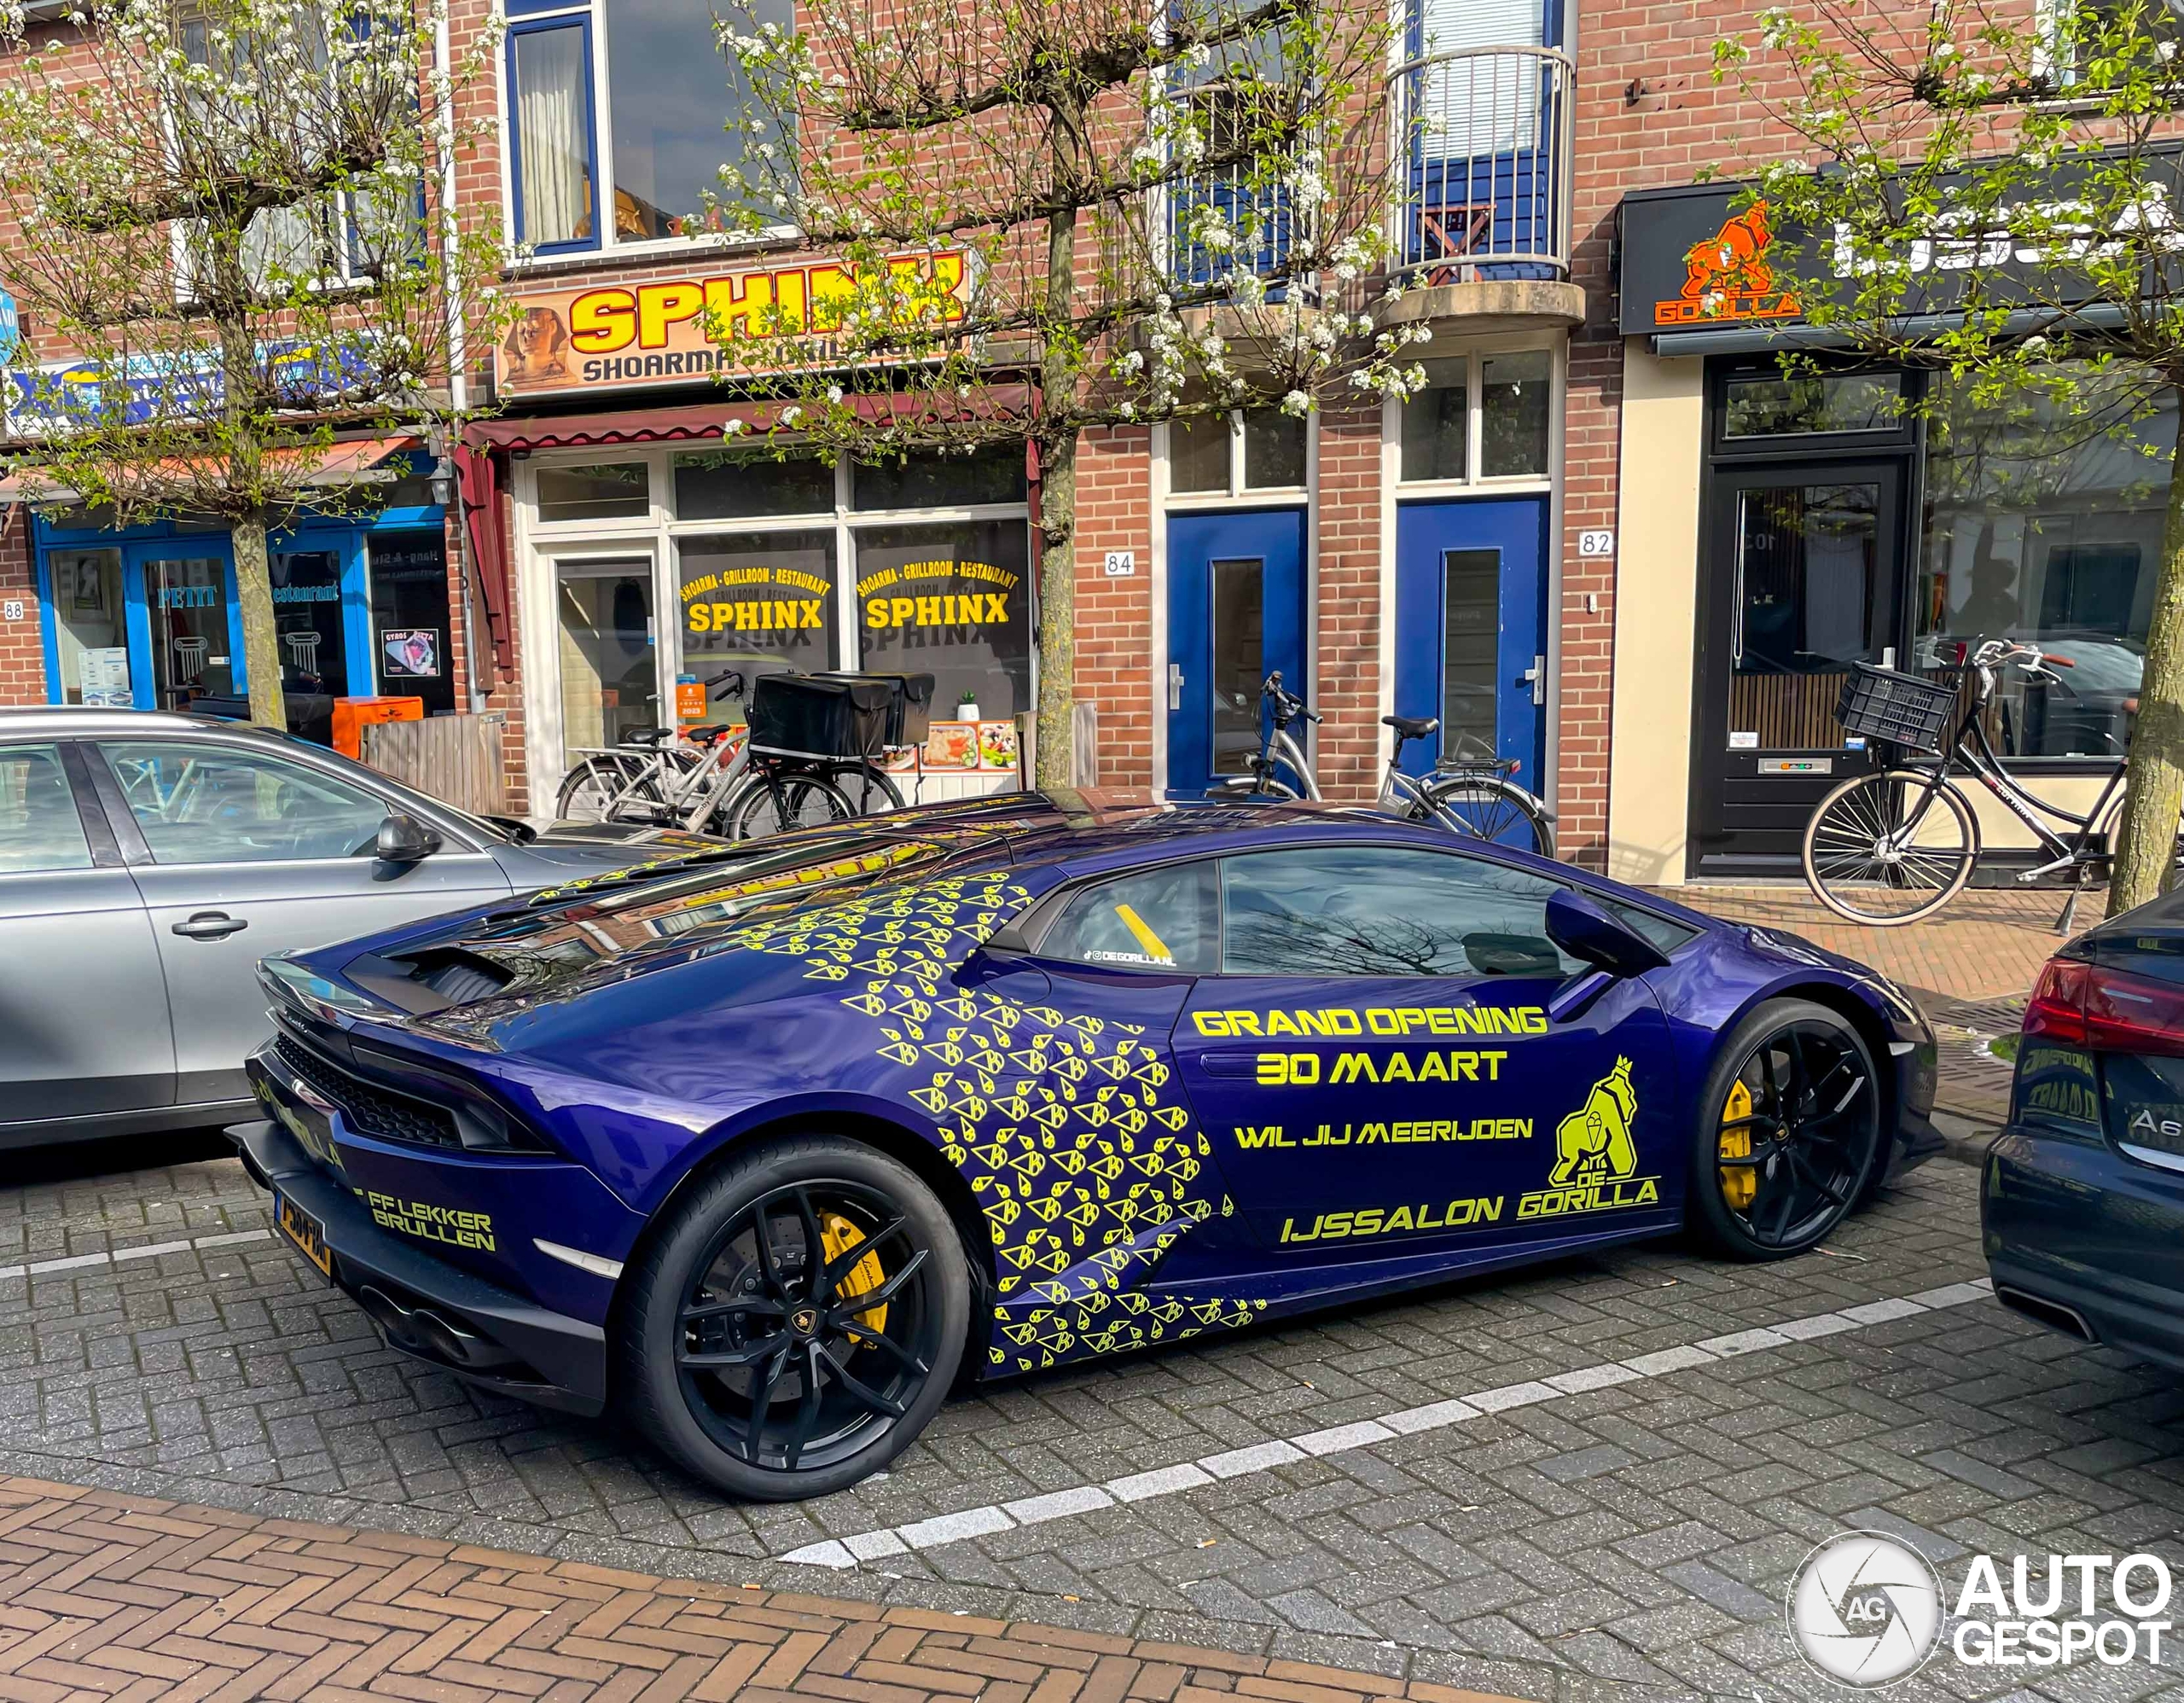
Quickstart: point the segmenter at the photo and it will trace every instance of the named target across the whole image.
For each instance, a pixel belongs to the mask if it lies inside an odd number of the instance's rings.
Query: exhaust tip
[[[2050,1328],[2071,1335],[2089,1345],[2099,1346],[2100,1338],[2082,1314],[2071,1307],[2007,1286],[1997,1285],[1994,1292],[1997,1300],[2007,1308]]]

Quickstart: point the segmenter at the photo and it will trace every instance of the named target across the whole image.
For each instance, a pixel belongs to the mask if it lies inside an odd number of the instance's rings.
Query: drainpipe
[[[439,192],[445,229],[443,244],[444,277],[452,277],[458,253],[455,227],[456,183],[455,123],[452,105],[450,32],[445,3],[435,7],[433,62],[440,96],[437,120],[440,166]],[[459,484],[453,497],[455,544],[462,607],[465,656],[470,711],[476,715],[487,708],[489,691],[481,688],[480,654],[477,642],[478,607],[474,574],[462,514]],[[451,291],[444,294],[451,411],[459,419],[468,410],[467,334],[460,303]],[[452,442],[436,446],[442,465],[451,465]]]

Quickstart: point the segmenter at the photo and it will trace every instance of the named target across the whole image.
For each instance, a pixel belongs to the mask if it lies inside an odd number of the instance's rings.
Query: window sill
[[[793,227],[776,227],[751,236],[724,233],[624,243],[576,253],[562,253],[508,262],[502,269],[503,277],[548,277],[598,270],[602,267],[639,264],[668,258],[715,254],[771,254],[801,247],[802,235]]]

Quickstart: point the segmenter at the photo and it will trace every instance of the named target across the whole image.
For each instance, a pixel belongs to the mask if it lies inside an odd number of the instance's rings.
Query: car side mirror
[[[381,822],[375,843],[375,856],[379,861],[393,864],[413,864],[438,852],[443,842],[439,835],[412,815],[400,811],[391,811]]]
[[[1544,924],[1547,935],[1563,952],[1619,978],[1635,977],[1668,963],[1668,958],[1653,944],[1590,898],[1565,888],[1551,895],[1546,903]]]

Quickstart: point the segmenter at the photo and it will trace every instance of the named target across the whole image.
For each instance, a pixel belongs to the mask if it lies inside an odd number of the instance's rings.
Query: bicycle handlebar
[[[740,670],[729,669],[706,679],[705,683],[712,695],[740,698],[746,695],[746,684],[743,674]]]
[[[1275,671],[1269,673],[1262,684],[1262,700],[1270,701],[1276,726],[1281,726],[1299,716],[1310,723],[1318,724],[1323,720],[1320,714],[1311,710],[1301,698],[1287,692],[1283,685],[1281,671]]]

